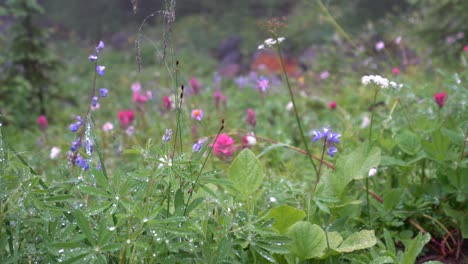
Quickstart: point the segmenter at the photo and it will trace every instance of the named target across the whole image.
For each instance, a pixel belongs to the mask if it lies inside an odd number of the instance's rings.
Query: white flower
[[[402,40],[402,38],[403,37],[400,36],[396,37],[395,42],[396,45],[400,45]]]
[[[376,175],[378,171],[377,172],[377,168],[373,167],[369,170],[368,175],[370,177],[372,177]]]
[[[265,46],[266,45],[262,44],[258,46],[258,49],[261,50],[265,48]]]
[[[278,40],[278,43],[280,43],[284,41],[286,39],[284,37],[280,37],[276,40]]]
[[[360,126],[361,129],[363,129],[369,126],[370,124],[370,118],[368,116],[364,116],[362,122]]]
[[[276,40],[272,38],[269,38],[265,40],[263,44],[259,45],[258,47],[259,51],[260,49],[264,49],[266,47],[270,48],[274,46],[275,44],[283,42],[286,39],[283,37],[278,37]]]
[[[264,43],[264,44],[268,46],[272,46],[272,45],[276,44],[276,40],[272,39],[273,38],[269,38],[265,40]]]
[[[383,41],[380,41],[375,44],[375,49],[378,51],[380,51],[384,49],[385,47],[385,45]]]
[[[379,75],[369,75],[367,76],[363,76],[361,79],[361,83],[365,86],[367,86],[371,84],[374,84],[378,86],[383,89],[385,89],[389,87],[390,86],[393,88],[401,88],[401,85],[397,84],[396,82],[390,81],[390,80]]]
[[[289,111],[291,111],[293,108],[293,104],[290,100],[290,103],[289,101],[286,107],[286,110]]]
[[[56,159],[60,153],[61,151],[62,150],[58,147],[54,147],[56,146],[52,147],[50,154],[50,158],[52,159]]]
[[[255,136],[252,132],[252,134],[250,134],[245,137],[246,143],[250,146],[256,145],[257,143],[257,141]]]
[[[159,170],[160,169],[165,166],[172,167],[172,162],[171,158],[167,156],[164,156],[159,159],[160,163],[161,162],[158,166]]]

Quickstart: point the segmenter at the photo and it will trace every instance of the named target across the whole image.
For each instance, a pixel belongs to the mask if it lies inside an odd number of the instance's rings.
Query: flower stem
[[[282,69],[288,89],[291,101],[293,105],[296,121],[297,122],[301,137],[305,147],[309,160],[313,167],[315,172],[316,172],[317,178],[319,177],[317,166],[315,164],[312,158],[302,126],[299,116],[296,104],[292,90],[286,70],[286,69],[280,46],[279,41],[277,41],[276,46]]]
[[[374,96],[373,102],[371,106],[371,118],[369,132],[369,137],[368,139],[370,144],[370,148],[372,145],[372,130],[374,119],[375,112],[374,110],[374,106],[375,106],[378,93],[378,89],[377,87]],[[368,224],[371,229],[372,227],[372,223],[371,218],[370,207],[369,188],[369,177],[367,177],[365,178],[366,190],[366,200],[367,204],[368,220]]]

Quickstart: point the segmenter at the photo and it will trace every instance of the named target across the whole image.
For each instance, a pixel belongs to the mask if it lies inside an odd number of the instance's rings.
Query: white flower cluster
[[[361,81],[364,86],[367,86],[371,84],[374,84],[384,89],[391,87],[394,88],[401,88],[402,86],[402,84],[397,84],[396,82],[392,81],[390,81],[386,78],[382,77],[379,75],[367,75],[362,77]]]
[[[284,41],[285,39],[284,37],[280,37],[276,39],[276,40],[272,38],[269,38],[264,41],[264,44],[259,45],[258,48],[259,49],[264,49],[266,47],[270,48],[274,46],[276,43],[280,43]]]

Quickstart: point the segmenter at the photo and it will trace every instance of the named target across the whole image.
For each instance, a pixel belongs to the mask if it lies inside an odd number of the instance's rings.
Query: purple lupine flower
[[[95,55],[91,55],[87,58],[91,61],[96,61],[98,58],[99,57]]]
[[[162,140],[164,144],[171,140],[173,132],[172,129],[166,129],[165,132],[162,137]]]
[[[99,66],[96,66],[96,70],[99,75],[102,76],[104,75],[106,67],[101,65],[97,65]]]
[[[234,81],[237,85],[238,87],[242,89],[246,87],[247,86],[249,82],[249,78],[248,78],[245,76],[240,76],[236,78],[235,77]]]
[[[98,53],[103,50],[105,46],[103,41],[99,41],[98,45],[96,47],[96,52]]]
[[[327,141],[329,142],[336,143],[340,143],[340,139],[338,139],[342,136],[341,135],[337,133],[332,133],[330,130],[330,134],[329,132],[327,136]]]
[[[89,165],[87,160],[82,157],[80,156],[82,155],[77,155],[75,162],[75,164],[82,168],[82,169],[87,170],[89,169]]]
[[[106,88],[100,88],[99,91],[100,96],[103,97],[107,97],[108,93],[108,89]]]
[[[340,139],[341,135],[338,133],[333,133],[332,129],[327,128],[323,128],[322,131],[314,130],[313,133],[313,141],[317,141],[322,139],[325,141],[324,146],[328,148],[327,153],[330,157],[334,157],[335,154],[338,150],[335,146],[336,143],[340,143]]]
[[[77,123],[74,123],[69,126],[69,130],[74,133],[75,132],[79,131],[78,130],[81,125],[81,123],[79,122],[75,122]]]
[[[79,138],[75,141],[73,141],[70,149],[73,153],[74,152],[80,147],[81,143],[80,139]]]
[[[327,152],[327,153],[330,157],[334,157],[334,154],[338,151],[336,147],[330,147]]]
[[[94,96],[91,101],[91,105],[94,107],[96,107],[98,103],[98,97]]]
[[[199,152],[203,146],[207,141],[207,138],[203,138],[199,139],[196,143],[195,142],[192,148],[192,152]]]

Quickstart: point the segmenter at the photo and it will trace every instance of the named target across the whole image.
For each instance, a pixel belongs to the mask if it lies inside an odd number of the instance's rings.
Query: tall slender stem
[[[372,145],[372,130],[374,119],[375,112],[374,109],[376,102],[377,97],[379,90],[377,86],[374,95],[373,102],[371,106],[371,117],[369,131],[369,137],[368,139],[370,144],[370,148]],[[369,228],[372,228],[371,216],[370,209],[369,187],[369,177],[365,177],[366,191],[367,213],[368,211],[368,222]]]

